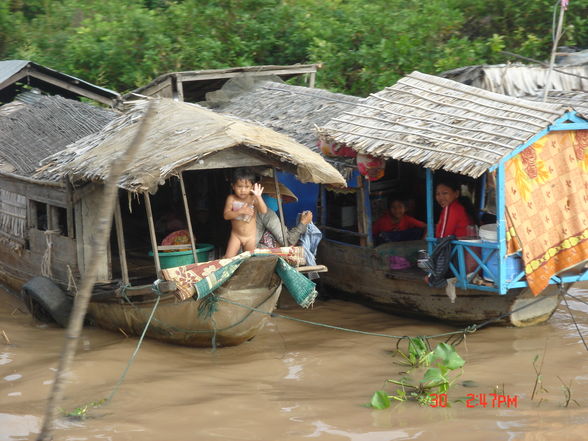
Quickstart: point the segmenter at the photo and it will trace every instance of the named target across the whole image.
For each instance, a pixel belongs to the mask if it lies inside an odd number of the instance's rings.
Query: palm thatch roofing
[[[573,108],[579,114],[588,120],[588,91],[584,92],[580,91],[549,91],[546,102],[551,103],[555,103],[565,105]],[[535,101],[543,102],[543,94],[541,93],[534,96],[525,96],[524,99]]]
[[[439,76],[469,85],[494,92],[517,97],[535,96],[545,88],[548,75],[548,67],[543,65],[528,65],[519,63],[491,65],[479,65],[462,67],[441,73]],[[556,66],[550,75],[549,90],[556,91],[588,91],[588,63],[576,65]]]
[[[212,167],[215,157],[228,152],[261,158],[264,162],[295,173],[302,182],[315,182],[345,185],[343,177],[319,155],[286,136],[267,128],[243,121],[237,118],[219,114],[195,104],[159,98],[130,102],[130,109],[99,132],[82,139],[44,161],[35,177],[43,179],[61,179],[67,177],[73,182],[104,181],[108,176],[111,162],[127,147],[135,136],[149,101],[153,102],[155,111],[143,142],[118,183],[120,187],[133,192],[155,192],[159,184],[168,178],[185,170]],[[222,167],[237,167],[243,165],[243,155],[232,160],[225,154]]]
[[[278,82],[266,81],[253,84],[248,88],[244,81],[230,81],[219,91],[207,95],[207,104],[211,105],[214,110],[258,122],[272,129],[290,136],[300,143],[315,151],[319,152],[315,127],[325,124],[331,119],[346,111],[350,110],[363,100],[359,97],[335,93],[321,89],[290,85]]]
[[[69,144],[98,131],[115,118],[115,112],[58,96],[37,96],[35,100],[28,98],[27,102],[17,101],[0,107],[0,163],[3,171],[26,176],[30,176],[36,169],[42,159],[63,149]]]
[[[364,103],[334,119],[319,129],[320,135],[325,140],[344,144],[361,153],[415,163],[431,169],[441,169],[474,177],[478,177],[516,148],[547,127],[564,114],[568,107],[564,105],[533,102],[490,92],[445,79],[415,72],[399,80],[396,84],[368,97]]]

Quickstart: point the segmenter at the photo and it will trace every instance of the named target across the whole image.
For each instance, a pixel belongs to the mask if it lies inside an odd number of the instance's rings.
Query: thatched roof
[[[546,102],[551,103],[559,104],[571,107],[579,113],[582,116],[588,120],[588,92],[574,91],[549,91]],[[524,99],[535,101],[543,102],[543,94],[541,93],[534,96],[525,96]]]
[[[441,73],[439,76],[486,90],[511,96],[521,97],[538,95],[545,87],[547,79],[548,67],[540,65],[527,65],[519,63],[512,64],[490,65],[479,65],[462,67]],[[556,66],[550,76],[549,90],[556,91],[588,91],[588,64],[571,66]]]
[[[550,125],[567,110],[567,106],[533,102],[490,92],[445,79],[414,71],[394,85],[368,97],[364,103],[334,119],[320,129],[321,136],[327,140],[345,144],[359,152],[420,164],[428,168],[445,170],[475,177],[479,176],[513,150]]]
[[[243,165],[243,157],[262,158],[264,163],[275,165],[295,173],[302,182],[318,182],[345,185],[343,177],[320,156],[284,135],[267,128],[213,112],[198,105],[161,98],[154,100],[155,112],[144,142],[119,181],[119,186],[133,192],[156,191],[159,184],[171,176],[184,170],[213,168],[221,160],[224,167],[237,167]],[[149,101],[142,100],[131,103],[131,109],[100,131],[73,144],[63,151],[47,159],[43,168],[35,176],[44,179],[69,177],[73,181],[102,181],[107,178],[111,162],[133,139]]]
[[[63,149],[69,144],[98,131],[115,118],[116,113],[102,108],[57,96],[39,96],[34,101],[24,102],[13,102],[0,107],[0,163],[2,163],[2,170],[26,176],[31,174],[38,166],[42,159]]]
[[[321,89],[289,85],[281,83],[265,81],[254,85],[248,91],[237,82],[230,82],[221,90],[207,96],[207,102],[211,104],[214,110],[255,121],[275,130],[290,136],[300,143],[313,150],[318,152],[316,127],[326,124],[329,120],[345,111],[349,111],[357,104],[361,102],[363,98],[331,92]]]

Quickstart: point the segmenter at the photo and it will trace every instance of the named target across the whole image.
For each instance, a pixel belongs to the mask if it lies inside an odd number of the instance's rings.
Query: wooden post
[[[287,232],[284,219],[281,194],[279,187],[279,183],[277,175],[277,171],[275,167],[273,168],[274,176],[274,181],[276,193],[276,197],[278,205],[279,215],[280,219],[283,238],[283,242],[282,246],[289,246],[287,236]]]
[[[498,254],[497,258],[498,264],[498,274],[496,275],[498,279],[495,283],[498,287],[499,294],[507,294],[506,283],[506,266],[507,258],[506,254],[507,250],[506,237],[506,209],[505,170],[505,166],[503,162],[501,162],[498,167],[496,176],[497,180],[495,189],[496,193],[497,236],[498,248]]]
[[[364,186],[365,186],[364,179],[362,175],[357,175],[358,190],[356,196],[356,205],[358,209],[357,215],[358,227],[358,232],[362,234],[366,235],[368,230],[367,222],[366,209],[366,198]],[[362,236],[360,239],[360,246],[367,246],[371,243],[371,239],[366,236]],[[369,202],[369,196],[368,199]]]
[[[154,254],[157,276],[159,278],[161,278],[161,268],[159,256],[158,247],[155,231],[154,222],[153,218],[151,205],[150,200],[150,196],[148,192],[144,192],[144,196],[146,207],[147,217],[152,248]]]
[[[433,202],[435,189],[434,188],[433,177],[433,173],[431,169],[427,168],[426,171],[426,195],[427,217],[427,250],[429,255],[431,255],[433,250],[433,245],[435,241],[434,217],[433,214],[434,207]]]
[[[124,240],[124,234],[120,204],[117,197],[115,207],[114,216],[116,233],[119,252],[119,257],[122,276],[123,283],[126,287],[130,285],[129,281],[128,268],[126,257],[126,250]]]
[[[176,81],[176,89],[177,95],[173,98],[177,101],[184,101],[183,83],[182,76],[181,74],[177,74],[175,77]]]
[[[320,202],[320,225],[326,227],[327,225],[327,197],[325,184],[320,184],[319,192]]]
[[[192,250],[194,258],[194,262],[196,263],[198,262],[195,235],[194,237],[192,226],[188,202],[186,194],[185,185],[181,171],[178,177],[180,182],[182,196],[186,218],[187,223],[192,247]]]
[[[74,235],[75,229],[74,212],[73,191],[73,187],[69,179],[64,179],[65,183],[67,198],[66,216],[67,218],[67,235],[70,239],[74,239],[75,233]]]

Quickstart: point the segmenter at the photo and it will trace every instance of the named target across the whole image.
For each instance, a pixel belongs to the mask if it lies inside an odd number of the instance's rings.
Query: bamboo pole
[[[145,191],[144,196],[146,208],[147,216],[150,238],[155,259],[157,277],[161,279],[161,266],[160,261],[157,241],[155,231],[154,221],[153,216],[149,193]]]
[[[552,74],[554,67],[557,48],[562,32],[563,21],[565,12],[565,8],[560,4],[560,12],[558,21],[557,28],[553,37],[553,44],[550,59],[548,71],[546,75],[546,80],[544,86],[543,97],[542,101],[546,102],[550,86]]]
[[[180,182],[182,196],[188,228],[189,233],[192,246],[192,250],[195,264],[198,262],[196,244],[195,237],[193,232],[188,202],[186,193],[185,184],[183,178],[182,172],[181,171],[178,177]]]
[[[119,257],[123,284],[127,287],[129,284],[128,266],[126,258],[126,250],[124,240],[124,234],[120,204],[117,197],[115,204],[115,209],[114,214],[115,224],[119,253]]]
[[[155,110],[153,102],[150,102],[134,137],[126,150],[120,156],[112,161],[109,175],[104,185],[104,191],[99,210],[102,215],[98,221],[96,238],[90,254],[80,289],[75,299],[72,312],[66,334],[64,346],[51,392],[49,396],[43,423],[36,441],[49,441],[53,438],[54,422],[57,416],[59,405],[63,398],[65,387],[65,381],[73,360],[94,284],[97,278],[98,264],[104,256],[111,226],[117,192],[117,183],[120,177],[142,143]]]
[[[357,221],[358,225],[358,232],[363,234],[360,239],[360,246],[366,247],[367,243],[367,223],[365,209],[365,204],[364,181],[363,177],[361,174],[357,176],[358,191],[356,193]]]
[[[281,193],[280,191],[276,168],[274,166],[273,170],[275,187],[276,193],[276,197],[277,201],[282,233],[283,237],[283,241],[282,246],[286,247],[289,246],[286,226],[285,225],[282,203]]]

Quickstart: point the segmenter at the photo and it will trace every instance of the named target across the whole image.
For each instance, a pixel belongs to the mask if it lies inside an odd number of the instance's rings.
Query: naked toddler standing
[[[240,247],[245,251],[254,251],[256,243],[256,220],[255,211],[256,209],[263,214],[267,212],[267,207],[262,197],[263,189],[260,184],[255,183],[255,175],[246,169],[236,169],[232,181],[232,187],[233,193],[227,197],[224,209],[224,220],[231,220],[231,231],[225,254],[226,258],[232,257],[238,254]]]

